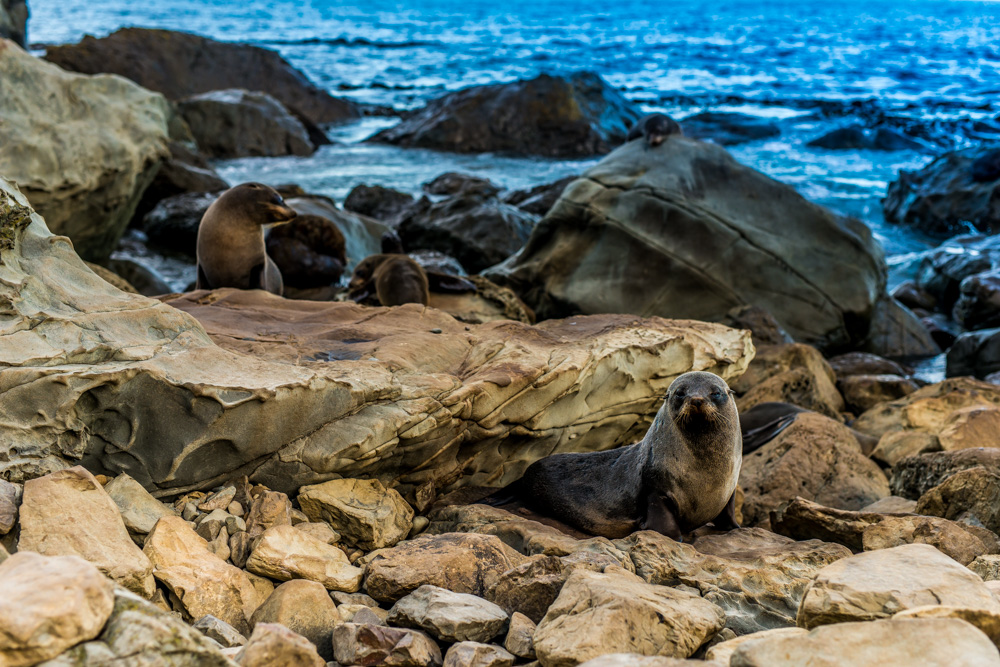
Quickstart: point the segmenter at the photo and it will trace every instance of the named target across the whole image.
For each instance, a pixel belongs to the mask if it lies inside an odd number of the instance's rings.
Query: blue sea
[[[900,169],[919,169],[940,152],[991,139],[967,130],[973,121],[1000,117],[1000,3],[965,0],[678,0],[668,3],[651,0],[537,0],[530,2],[483,0],[371,0],[356,4],[319,0],[173,0],[169,3],[126,0],[30,0],[29,40],[36,45],[78,41],[84,34],[104,35],[124,26],[162,27],[275,49],[332,94],[368,103],[409,110],[451,90],[549,73],[594,70],[646,110],[664,110],[679,119],[703,111],[735,111],[774,119],[781,124],[782,136],[731,148],[737,159],[797,188],[806,197],[868,222],[886,248],[895,282],[905,277],[915,255],[937,243],[883,222],[880,199]],[[293,182],[340,200],[358,183],[380,184],[416,193],[423,182],[449,169],[473,172],[512,188],[532,186],[585,170],[594,160],[557,161],[488,155],[466,156],[359,143],[364,137],[397,121],[391,118],[369,118],[330,130],[337,143],[308,158],[247,159],[220,163],[219,172],[230,181]],[[919,152],[830,151],[806,147],[806,142],[842,125],[882,121],[934,139],[936,149]]]

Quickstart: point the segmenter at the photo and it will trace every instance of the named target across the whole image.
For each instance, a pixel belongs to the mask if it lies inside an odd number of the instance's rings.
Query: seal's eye
[[[724,394],[720,390],[716,389],[710,395],[711,399],[718,402],[724,399]]]

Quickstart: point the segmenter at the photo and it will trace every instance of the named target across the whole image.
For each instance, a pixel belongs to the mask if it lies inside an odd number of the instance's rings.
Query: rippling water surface
[[[116,0],[30,0],[29,38],[37,44],[76,41],[85,34],[103,35],[123,26],[150,26],[186,30],[228,41],[249,42],[275,49],[329,91],[358,101],[407,109],[456,88],[534,76],[541,72],[596,71],[646,109],[663,109],[679,118],[705,110],[736,111],[775,118],[781,123],[782,136],[732,148],[737,159],[794,186],[808,198],[863,219],[873,227],[893,261],[901,266],[907,254],[927,248],[930,241],[883,223],[879,200],[899,169],[915,169],[932,160],[934,152],[825,151],[806,147],[806,142],[841,125],[891,118],[935,135],[940,151],[982,140],[954,128],[959,120],[994,119],[1000,112],[1000,3],[954,0],[771,0],[677,0],[667,3],[652,0],[499,2],[480,0],[370,0],[354,5],[322,0],[173,0],[169,3]],[[250,179],[301,183],[305,188],[341,198],[358,182],[377,183],[415,192],[427,179],[452,168],[479,173],[509,187],[531,186],[582,170],[591,162],[526,159],[487,155],[465,156],[360,144],[359,140],[394,120],[374,117],[331,131],[343,143],[324,148],[310,158],[250,159],[221,164],[220,171],[230,181]]]

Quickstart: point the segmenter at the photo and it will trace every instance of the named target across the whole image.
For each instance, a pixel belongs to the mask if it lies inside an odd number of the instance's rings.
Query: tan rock
[[[994,554],[980,555],[972,562],[968,566],[970,570],[978,575],[985,581],[1000,581],[1000,555]]]
[[[152,562],[156,579],[164,583],[182,605],[183,612],[187,618],[194,620],[210,614],[228,623],[243,635],[249,634],[249,619],[263,600],[245,573],[221,560],[209,550],[207,542],[202,538],[180,517],[165,517],[159,521],[147,538],[144,551]]]
[[[955,619],[901,619],[851,623],[840,623],[817,628],[805,635],[773,637],[745,643],[736,649],[729,664],[733,667],[794,667],[814,663],[818,655],[823,657],[823,665],[831,667],[901,667],[915,665],[930,667],[950,667],[957,664],[979,667],[998,664],[1000,657],[996,648],[982,632],[966,622]]]
[[[917,504],[917,513],[947,518],[983,526],[995,533],[1000,531],[1000,476],[983,467],[975,467],[955,473],[921,496]]]
[[[707,664],[699,661],[670,658],[645,656],[633,653],[614,653],[597,657],[582,663],[579,667],[694,667]]]
[[[842,559],[823,568],[806,591],[798,612],[797,623],[800,627],[811,628],[821,625],[886,618],[905,609],[934,604],[1000,611],[1000,603],[983,584],[980,578],[931,546],[923,544],[910,544],[902,546],[864,553]]]
[[[326,661],[333,660],[331,641],[333,627],[343,620],[327,591],[321,584],[312,581],[294,580],[279,585],[270,596],[256,610],[250,620],[251,626],[255,627],[262,623],[276,623],[304,637],[314,644],[321,657]]]
[[[423,633],[415,630],[351,623],[341,623],[334,628],[332,640],[335,660],[343,665],[384,665],[388,667],[422,667],[439,666],[443,663],[441,653],[436,643]]]
[[[884,434],[879,440],[871,455],[874,460],[881,462],[891,467],[906,457],[931,452],[941,451],[941,444],[936,435],[919,431],[891,431]]]
[[[1000,644],[1000,614],[995,610],[990,610],[944,605],[929,605],[922,607],[918,607],[905,610],[894,615],[892,619],[919,618],[956,618],[967,622],[981,630],[996,645]]]
[[[436,639],[446,642],[486,642],[500,635],[508,624],[508,614],[497,605],[474,595],[453,592],[436,586],[424,585],[397,601],[389,611],[387,620],[392,626],[405,627],[423,630]]]
[[[211,639],[217,642],[225,648],[239,647],[246,644],[247,638],[241,634],[229,624],[211,615],[206,615],[196,621],[192,627]]]
[[[880,404],[902,398],[919,389],[919,385],[912,379],[893,374],[861,374],[838,378],[837,387],[842,395],[848,409],[855,414],[859,414]]]
[[[228,486],[209,496],[202,502],[198,504],[198,509],[205,512],[211,512],[217,510],[225,510],[234,499],[237,492],[236,486]]]
[[[341,536],[335,531],[326,522],[307,522],[294,525],[296,529],[304,532],[324,543],[332,545],[337,544],[340,540]]]
[[[975,405],[954,411],[945,421],[942,429],[937,435],[943,451],[981,447],[994,447],[998,445],[997,435],[1000,431],[1000,407]]]
[[[0,535],[5,535],[10,532],[17,523],[18,519],[18,509],[21,502],[23,489],[20,485],[9,482],[5,480],[0,480]]]
[[[533,643],[533,638],[537,625],[528,617],[518,612],[514,612],[511,616],[508,631],[504,643],[504,648],[512,654],[522,659],[533,660],[536,656]]]
[[[122,473],[109,482],[104,488],[118,508],[127,529],[134,540],[141,545],[145,537],[153,528],[158,520],[165,516],[176,516],[173,510],[155,498],[140,484],[126,474]]]
[[[915,513],[916,501],[896,496],[888,496],[868,505],[861,509],[862,512],[889,513]]]
[[[379,480],[339,479],[316,485],[303,487],[300,491],[297,501],[311,521],[324,521],[342,536],[346,544],[366,550],[371,550],[392,546],[407,536],[411,529],[414,512],[395,489],[387,489]]]
[[[463,641],[452,645],[448,650],[444,659],[444,667],[513,667],[516,657],[504,649],[497,646],[469,641]]]
[[[838,420],[845,407],[844,401],[836,387],[836,377],[832,369],[817,349],[803,344],[767,345],[759,348],[747,371],[732,387],[741,397],[736,401],[740,412],[745,411],[761,403],[775,401],[791,403],[803,408],[816,411]]]
[[[1000,407],[1000,387],[968,377],[950,378],[938,383],[924,387],[900,399],[876,406],[863,414],[854,422],[853,427],[861,432],[880,438],[887,432],[904,430],[923,432],[938,435],[948,426],[950,418],[956,411],[972,407]]]
[[[388,610],[377,607],[371,607],[359,604],[345,604],[337,607],[338,610],[344,622],[352,622],[364,624],[383,625],[387,625]],[[367,612],[362,614],[362,611]]]
[[[46,555],[77,555],[92,563],[118,583],[148,599],[155,590],[150,561],[131,540],[117,506],[90,472],[79,466],[56,472],[26,482],[20,513],[21,531],[18,550],[34,551]]]
[[[316,652],[316,648],[309,640],[278,623],[258,623],[247,643],[235,658],[241,667],[326,667],[326,661]]]
[[[422,535],[415,539],[371,554],[367,564],[365,586],[369,595],[381,602],[393,603],[426,583],[456,592],[482,596],[501,574],[523,562],[525,558],[505,545],[496,536],[450,533],[441,535]]]
[[[0,649],[0,663],[6,667],[30,666],[54,657],[74,645],[94,638],[101,632],[114,607],[113,583],[91,564],[76,556],[47,557],[27,550],[8,557],[0,566]]]
[[[247,561],[246,568],[255,574],[283,581],[300,578],[318,582],[328,589],[355,592],[359,589],[364,570],[352,566],[343,551],[335,546],[329,545],[289,525],[279,525],[268,529],[262,536]]]
[[[958,472],[981,466],[993,473],[1000,475],[1000,449],[982,448],[929,453],[908,457],[900,461],[893,467],[891,484],[894,494],[916,501],[929,490],[940,485],[949,477]]]
[[[706,651],[705,660],[723,665],[729,665],[732,657],[738,647],[749,642],[764,639],[779,637],[791,637],[809,634],[807,630],[796,627],[789,627],[766,630],[741,636],[715,644]]]
[[[270,527],[293,524],[291,515],[292,509],[291,502],[286,494],[274,491],[262,490],[252,498],[250,508],[246,519],[247,531],[252,547],[255,543]]]

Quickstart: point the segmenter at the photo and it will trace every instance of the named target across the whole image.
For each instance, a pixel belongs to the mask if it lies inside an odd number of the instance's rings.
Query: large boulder
[[[26,0],[0,0],[0,38],[10,39],[22,47],[27,47],[27,21],[29,13]]]
[[[214,90],[237,88],[268,93],[291,110],[314,123],[330,123],[360,117],[360,109],[353,102],[333,97],[311,82],[274,51],[244,44],[222,42],[189,33],[147,28],[123,28],[102,39],[87,36],[78,44],[48,47],[45,58],[67,70],[84,73],[114,73],[135,81],[145,88],[160,92],[173,101]]]
[[[493,281],[512,287],[541,318],[563,317],[580,313],[622,312],[721,321],[733,307],[752,304],[766,308],[794,339],[824,348],[864,345],[883,306],[886,275],[882,252],[868,229],[857,220],[840,217],[805,200],[791,188],[736,162],[722,147],[674,135],[658,147],[650,148],[643,142],[628,142],[569,186],[520,252],[484,274]],[[912,315],[908,327],[920,328]]]
[[[535,79],[467,88],[434,100],[425,107],[407,116],[401,123],[374,136],[369,140],[411,147],[419,147],[467,153],[499,151],[550,157],[575,157],[607,153],[625,138],[629,130],[639,119],[639,113],[621,94],[592,72],[579,72],[568,77],[543,74]]]
[[[107,258],[125,230],[143,194],[167,154],[169,103],[161,96],[115,76],[84,76],[70,73],[34,57],[8,41],[0,39],[0,174],[16,183],[54,233],[70,236],[80,256],[96,262]]]

